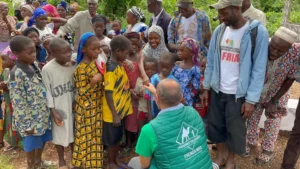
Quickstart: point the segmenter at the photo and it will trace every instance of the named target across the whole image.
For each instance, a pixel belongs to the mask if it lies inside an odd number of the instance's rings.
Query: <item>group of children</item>
[[[184,39],[180,42],[177,55],[169,52],[166,47],[162,29],[157,26],[151,27],[148,32],[148,42],[145,47],[139,32],[128,32],[124,35],[118,35],[110,39],[105,36],[106,19],[100,15],[94,17],[92,21],[95,34],[87,32],[81,36],[75,61],[72,57],[72,47],[67,41],[48,35],[43,36],[43,48],[39,42],[39,31],[33,27],[29,27],[23,32],[23,36],[17,36],[12,39],[6,53],[2,51],[3,68],[10,72],[5,74],[0,85],[8,97],[5,101],[10,116],[4,119],[12,124],[11,130],[14,136],[22,139],[27,157],[28,169],[37,168],[46,164],[41,157],[45,143],[51,140],[56,146],[60,169],[66,169],[67,165],[64,156],[64,147],[70,146],[72,153],[72,164],[74,168],[103,168],[103,158],[107,149],[108,168],[126,167],[119,159],[120,146],[124,146],[124,152],[129,152],[134,146],[134,138],[145,124],[157,116],[160,110],[150,92],[145,90],[143,86],[151,83],[155,86],[163,79],[172,78],[180,83],[184,96],[182,103],[188,106],[193,106],[200,93],[201,69],[201,58],[199,54],[199,44],[196,40],[189,38]],[[44,57],[46,51],[48,58]]]

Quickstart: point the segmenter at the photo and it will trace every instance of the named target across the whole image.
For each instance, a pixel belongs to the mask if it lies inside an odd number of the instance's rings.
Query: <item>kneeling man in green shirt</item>
[[[170,79],[166,79],[161,81],[155,90],[154,85],[145,86],[155,97],[157,104],[161,110],[157,117],[149,123],[144,126],[141,131],[136,148],[136,152],[140,156],[134,158],[129,162],[129,166],[135,169],[149,168],[152,169],[212,169],[212,163],[207,144],[203,121],[197,112],[192,107],[184,106],[181,102],[183,97],[180,85],[175,81]]]

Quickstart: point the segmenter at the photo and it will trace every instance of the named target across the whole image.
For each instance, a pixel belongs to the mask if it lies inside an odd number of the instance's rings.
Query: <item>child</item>
[[[139,62],[141,48],[141,44],[140,35],[136,32],[130,32],[125,35],[126,38],[130,40],[131,44],[131,49],[126,59],[132,61],[133,69],[131,70],[124,62],[123,65],[124,67],[129,80],[131,94],[132,102],[133,113],[125,118],[125,125],[127,140],[127,147],[123,150],[126,152],[130,152],[133,146],[132,145],[132,139],[134,135],[133,134],[138,132],[138,103],[139,97],[138,93],[135,92],[134,89],[136,86],[137,78],[139,77],[140,73],[138,64]]]
[[[50,113],[48,106],[47,108],[46,88],[42,80],[42,77],[39,68],[35,62],[36,58],[36,50],[34,42],[29,38],[22,36],[16,36],[11,40],[10,45],[11,50],[17,57],[16,66],[12,70],[10,74],[10,79],[8,87],[12,101],[13,113],[13,120],[12,129],[18,131],[23,138],[24,144],[24,151],[26,152],[28,168],[38,168],[42,166],[42,154],[45,143],[52,140]]]
[[[106,70],[104,78],[104,86],[105,96],[103,99],[103,141],[104,145],[108,147],[108,168],[112,169],[121,167],[118,154],[119,150],[119,143],[122,137],[122,124],[121,120],[128,115],[132,114],[132,109],[130,88],[128,78],[126,74],[125,70],[121,63],[123,63],[129,53],[129,49],[131,48],[130,41],[122,35],[119,35],[112,39],[110,44],[112,52],[111,59],[107,62],[106,66]]]
[[[7,85],[7,84],[9,80],[9,74],[12,69],[15,65],[17,58],[12,52],[9,46],[2,52],[1,58],[2,60],[2,66],[4,70],[3,71],[1,75],[1,80],[0,87],[3,91],[4,100],[5,102],[4,115],[5,122],[4,120],[4,127],[6,135],[6,141],[11,145],[7,147],[3,150],[6,151],[15,150],[19,143],[21,144],[21,140],[22,138],[18,132],[12,129],[12,124],[13,120],[12,119],[13,113],[12,106]]]
[[[96,60],[101,52],[99,39],[92,33],[88,32],[81,36],[78,50],[77,63],[77,67],[74,73],[75,82],[75,86],[77,90],[78,94],[76,101],[75,133],[74,149],[72,163],[73,166],[79,168],[103,168],[103,146],[101,136],[102,138],[102,103],[103,85],[102,87],[103,79],[103,75],[99,71],[96,64]]]
[[[109,44],[107,44],[107,43],[103,41],[99,43],[102,45],[100,47],[105,54],[106,56],[106,60],[109,60],[111,55],[111,52]]]
[[[120,20],[115,20],[112,22],[113,36],[116,36],[122,34],[124,33],[121,31],[122,24]]]
[[[140,76],[137,80],[136,85],[134,90],[137,94],[139,96],[138,111],[138,123],[139,129],[138,131],[140,132],[142,128],[146,123],[147,117],[152,117],[151,112],[148,111],[148,104],[146,98],[144,97],[145,95],[145,90],[143,86],[143,81],[141,77]],[[147,75],[149,79],[155,74],[157,73],[157,60],[151,57],[146,57],[144,60],[144,66],[146,74]]]
[[[198,102],[196,103],[200,105],[196,107],[194,105],[194,107],[199,113],[201,117],[202,117],[206,127],[206,121],[207,119],[205,118],[208,112],[208,106],[206,105],[202,105],[200,100],[200,96],[202,95],[204,91],[203,84],[204,78],[204,74],[206,67],[206,58],[203,58],[200,65],[201,72],[200,85],[200,90],[199,94],[200,94],[198,98],[199,98]]]
[[[97,16],[93,17],[92,22],[94,31],[96,36],[100,41],[100,42],[104,41],[105,43],[110,44],[111,39],[109,39],[109,38],[105,36],[107,32],[106,31],[106,18],[104,16],[100,15],[95,15]]]
[[[199,66],[200,66],[198,59],[200,58],[198,53],[199,49],[199,43],[195,40],[191,38],[187,38],[182,40],[179,44],[178,53],[179,57],[182,61],[177,62],[177,63],[174,68],[172,73],[173,75],[177,80],[181,86],[184,98],[184,104],[187,106],[193,106],[194,100],[194,96],[197,96],[199,92],[200,88],[200,73],[201,71]],[[197,92],[194,95],[193,91]]]
[[[74,93],[75,89],[74,84],[73,74],[76,67],[75,63],[71,61],[71,48],[68,42],[58,38],[54,38],[49,44],[49,48],[54,57],[54,59],[47,63],[44,67],[42,71],[43,79],[45,83],[47,90],[47,94],[48,106],[50,109],[52,116],[52,129],[53,143],[55,144],[59,159],[59,167],[67,167],[66,162],[64,159],[64,147],[70,146],[72,150],[74,139],[74,130],[73,132],[74,117],[72,108],[72,104],[75,98]]]
[[[28,27],[30,28],[26,28],[22,34],[27,37],[31,39],[34,43],[36,48],[36,59],[40,66],[43,67],[41,66],[45,65],[46,61],[47,53],[44,47],[43,48],[41,44],[40,46],[39,35],[39,34],[38,30],[32,27]]]
[[[51,61],[54,57],[51,51],[50,50],[50,43],[53,38],[54,38],[56,37],[52,34],[47,34],[43,35],[43,36],[41,40],[41,42],[44,48],[46,49],[47,53],[47,57],[46,62],[47,62]]]
[[[142,79],[143,77],[144,82],[147,81],[149,82],[149,80],[145,72],[144,67],[143,68],[144,62],[143,64],[144,57],[152,57],[156,59],[158,61],[162,53],[167,52],[168,52],[164,39],[164,33],[161,27],[157,26],[152,26],[149,30],[148,38],[148,42],[142,51],[143,54],[141,60],[140,58],[140,63],[139,65],[141,73]]]
[[[168,78],[176,80],[176,79],[171,73],[175,63],[174,55],[173,54],[169,52],[166,52],[161,55],[161,56],[158,63],[159,67],[160,73],[155,74],[151,77],[150,82],[152,84],[153,84],[155,88],[161,80]],[[156,104],[154,98],[151,93],[147,90],[146,93],[146,97],[150,102],[149,104],[150,110],[152,114],[152,117],[150,117],[149,116],[149,120],[151,120],[157,116],[160,110]]]

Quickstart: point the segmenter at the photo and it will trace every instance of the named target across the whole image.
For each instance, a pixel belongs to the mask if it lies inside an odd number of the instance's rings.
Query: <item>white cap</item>
[[[295,43],[297,41],[298,35],[297,33],[285,27],[281,27],[275,32],[275,36],[276,36],[285,41],[291,44]]]

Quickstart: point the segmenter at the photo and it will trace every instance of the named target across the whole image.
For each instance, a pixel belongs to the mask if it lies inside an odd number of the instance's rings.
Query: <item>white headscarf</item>
[[[160,43],[156,49],[153,49],[149,43],[149,41],[146,45],[142,51],[143,54],[148,57],[153,57],[158,60],[159,59],[161,54],[165,52],[168,52],[168,50],[165,43],[164,37],[164,33],[161,27],[157,26],[151,26],[148,32],[148,38],[151,32],[157,33],[160,37]]]

